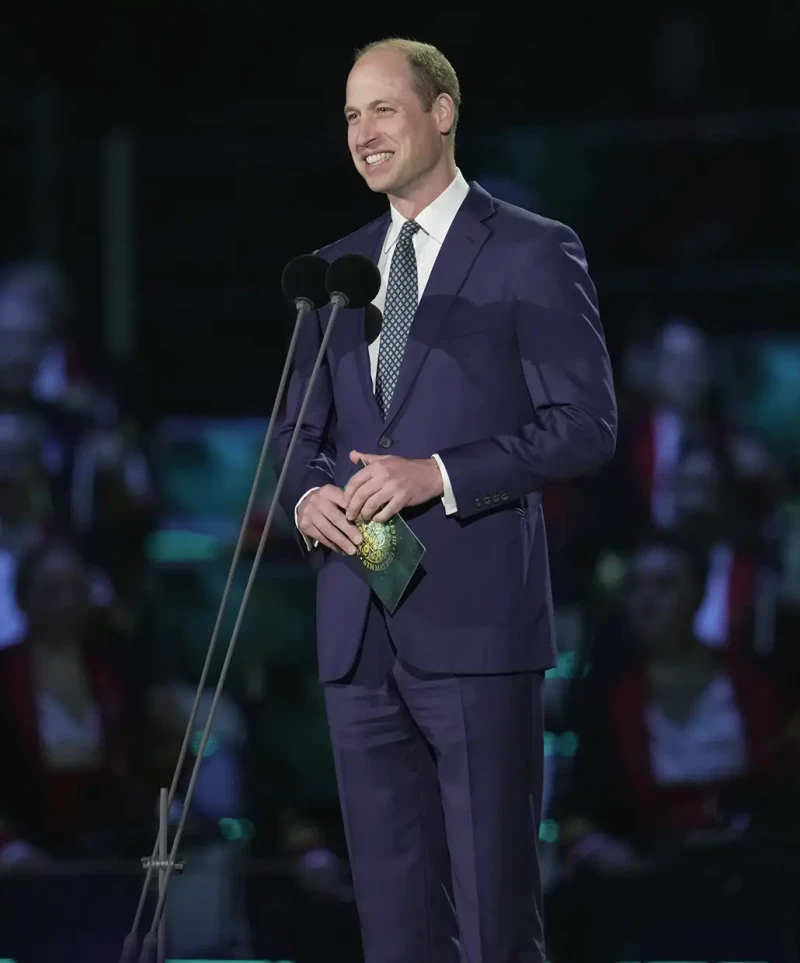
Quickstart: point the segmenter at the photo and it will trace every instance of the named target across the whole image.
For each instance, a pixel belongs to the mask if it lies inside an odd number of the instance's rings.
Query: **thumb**
[[[366,454],[361,453],[354,450],[350,452],[350,460],[356,465],[360,460],[364,462],[364,464],[369,465],[373,459],[373,456]]]

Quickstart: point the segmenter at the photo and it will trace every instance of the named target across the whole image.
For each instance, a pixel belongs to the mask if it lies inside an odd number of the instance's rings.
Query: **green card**
[[[401,516],[397,514],[387,523],[355,521],[364,539],[356,555],[351,558],[352,564],[378,597],[390,615],[396,609],[418,567],[425,552],[425,548]],[[360,467],[365,467],[362,461]]]

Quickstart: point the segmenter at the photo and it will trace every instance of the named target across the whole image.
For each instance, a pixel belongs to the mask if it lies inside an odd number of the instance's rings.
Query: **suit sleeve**
[[[327,359],[324,358],[300,428],[290,461],[280,500],[289,518],[294,519],[295,508],[300,500],[309,490],[332,483],[336,455],[334,442],[335,418],[331,380]],[[280,470],[285,464],[290,441],[296,425],[322,339],[321,323],[318,312],[312,312],[303,319],[298,337],[296,351],[288,386],[283,416],[276,438],[277,461]]]
[[[493,497],[499,496],[504,502],[521,498],[551,482],[579,477],[596,470],[611,459],[616,445],[617,414],[611,367],[600,319],[595,289],[589,275],[582,244],[571,229],[559,224],[526,254],[521,263],[514,302],[515,324],[522,366],[533,409],[533,418],[513,433],[499,434],[438,452],[448,472],[461,519],[494,507]]]

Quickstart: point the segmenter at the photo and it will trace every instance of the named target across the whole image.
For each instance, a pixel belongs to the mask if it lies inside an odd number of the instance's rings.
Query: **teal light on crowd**
[[[202,739],[202,731],[197,731],[193,733],[190,745],[190,749],[193,755],[197,756]],[[208,740],[202,757],[206,758],[214,754],[218,748],[218,743],[215,737],[211,735]]]
[[[577,678],[579,674],[583,677],[587,675],[591,664],[587,661],[583,666],[581,672],[580,655],[579,650],[571,650],[559,653],[558,658],[557,666],[546,671],[545,676],[548,678],[567,680],[571,680]]]
[[[233,841],[251,841],[256,835],[254,824],[249,819],[220,818],[218,822],[218,825],[223,836],[226,840]]]
[[[549,819],[541,821],[539,836],[540,841],[547,843],[554,843],[558,840],[559,832],[559,825],[555,820]]]
[[[577,750],[579,741],[576,733],[571,731],[567,731],[560,734],[558,738],[558,752],[560,756],[568,758],[574,756]]]
[[[578,654],[576,650],[573,650],[560,653],[559,652],[557,666],[546,671],[546,678],[567,679],[573,679],[577,670],[578,662]]]
[[[558,734],[547,730],[544,734],[544,747],[545,755],[549,757],[555,755],[565,758],[570,758],[574,756],[577,750],[579,741],[576,732],[568,731]]]

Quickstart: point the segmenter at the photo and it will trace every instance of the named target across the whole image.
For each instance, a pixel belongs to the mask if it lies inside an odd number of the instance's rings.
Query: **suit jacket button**
[[[504,493],[500,496],[500,497],[503,502],[510,500],[508,494]]]
[[[491,501],[495,504],[499,504],[501,500],[501,496],[497,495],[495,495]]]
[[[482,501],[480,498],[476,498],[475,501],[475,506],[478,508],[482,507]]]
[[[393,443],[392,439],[390,437],[383,435],[379,440],[379,444],[382,448],[386,449],[390,448]]]
[[[488,496],[486,496],[483,501],[485,506],[490,506],[492,503],[492,497]]]

